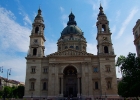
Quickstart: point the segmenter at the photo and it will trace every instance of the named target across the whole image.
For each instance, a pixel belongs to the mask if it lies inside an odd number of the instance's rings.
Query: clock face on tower
[[[103,37],[103,40],[107,40],[107,37]]]
[[[39,41],[36,39],[34,39],[34,43],[37,43]]]

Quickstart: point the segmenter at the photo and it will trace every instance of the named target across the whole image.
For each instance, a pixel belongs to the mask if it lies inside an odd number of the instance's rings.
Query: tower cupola
[[[109,26],[109,21],[108,21],[106,16],[103,11],[103,8],[100,3],[98,18],[96,19],[98,20],[96,24],[97,28],[97,37],[96,38],[98,43],[97,46],[98,51],[98,55],[114,55],[114,50],[112,44],[113,46],[112,42],[111,37],[112,32],[111,34]]]
[[[36,17],[34,18],[37,19],[42,19],[43,21],[43,18],[41,12],[42,12],[40,8],[38,9],[38,13]]]
[[[38,12],[38,14],[36,16],[32,25],[32,31],[30,37],[30,43],[28,57],[43,57],[44,56],[44,52],[45,48],[44,44],[46,40],[45,39],[44,32],[45,26],[43,18],[41,14],[41,10],[39,7]]]
[[[99,7],[100,12],[99,12],[98,16],[105,15],[103,9],[102,5],[100,3],[100,9]]]

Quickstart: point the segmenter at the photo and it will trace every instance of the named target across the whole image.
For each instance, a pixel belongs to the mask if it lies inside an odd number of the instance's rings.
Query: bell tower
[[[32,31],[30,37],[30,42],[28,54],[27,56],[30,57],[43,57],[44,55],[45,46],[44,45],[45,39],[44,35],[44,31],[45,27],[43,18],[41,14],[41,9],[39,8],[37,16],[36,16],[32,25]]]
[[[112,95],[112,96],[115,95],[117,96],[117,87],[116,74],[115,63],[115,59],[116,55],[114,54],[113,43],[112,45],[111,35],[112,33],[110,32],[109,25],[109,21],[108,21],[106,16],[103,11],[103,8],[100,3],[98,18],[96,19],[98,20],[96,24],[97,28],[97,38],[96,36],[97,44],[97,55],[99,58],[99,63],[100,67],[99,68],[100,77],[101,81],[100,79],[100,84],[102,88],[100,90],[100,94],[103,95],[104,95],[104,94],[108,96],[108,97]]]
[[[100,9],[98,16],[97,20],[98,20],[96,24],[97,28],[97,37],[96,38],[98,43],[97,46],[97,54],[100,55],[106,55],[104,54],[110,55],[114,55],[114,50],[112,46],[113,45],[111,39],[111,34],[113,33],[110,32],[109,25],[109,21],[108,21],[106,16],[103,11],[103,8],[100,3],[100,6],[99,11]]]

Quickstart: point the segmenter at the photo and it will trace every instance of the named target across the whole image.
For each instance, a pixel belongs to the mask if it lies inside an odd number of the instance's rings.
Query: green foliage
[[[0,98],[3,98],[4,95],[6,98],[23,98],[24,94],[24,86],[20,86],[16,87],[15,86],[11,87],[8,86],[4,87],[5,88],[1,91],[0,92]]]
[[[18,92],[18,96],[19,98],[23,98],[24,94],[24,87],[22,86],[18,86],[17,90]]]
[[[118,94],[124,97],[136,97],[140,96],[140,58],[136,57],[137,56],[133,53],[129,53],[127,57],[122,56],[118,57],[116,64],[116,66],[120,67],[123,77],[122,76],[122,81],[119,83],[118,88]]]

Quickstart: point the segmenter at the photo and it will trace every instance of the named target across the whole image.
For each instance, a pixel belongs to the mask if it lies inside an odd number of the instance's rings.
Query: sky
[[[79,28],[84,32],[84,36],[87,41],[87,52],[97,55],[97,39],[96,41],[97,29],[96,24],[99,11],[100,1],[102,5],[105,13],[109,22],[109,26],[112,33],[112,41],[114,49],[116,56],[116,60],[121,55],[127,56],[129,52],[136,53],[136,50],[133,42],[134,40],[133,32],[133,28],[135,25],[137,20],[140,19],[140,0],[0,0],[0,67],[4,66],[3,67],[3,73],[0,72],[0,76],[7,77],[7,70],[11,68],[11,74],[8,78],[23,82],[25,82],[26,64],[26,58],[29,47],[29,42],[30,38],[29,37],[31,33],[32,28],[32,24],[39,8],[39,6],[42,11],[42,15],[44,19],[45,27],[45,36],[46,40],[45,45],[45,55],[56,52],[57,50],[57,42],[64,27],[66,27],[68,20],[68,15],[70,14],[71,10],[75,16],[75,19]],[[118,73],[118,68],[116,68],[116,73],[118,78],[121,78],[121,73]]]

